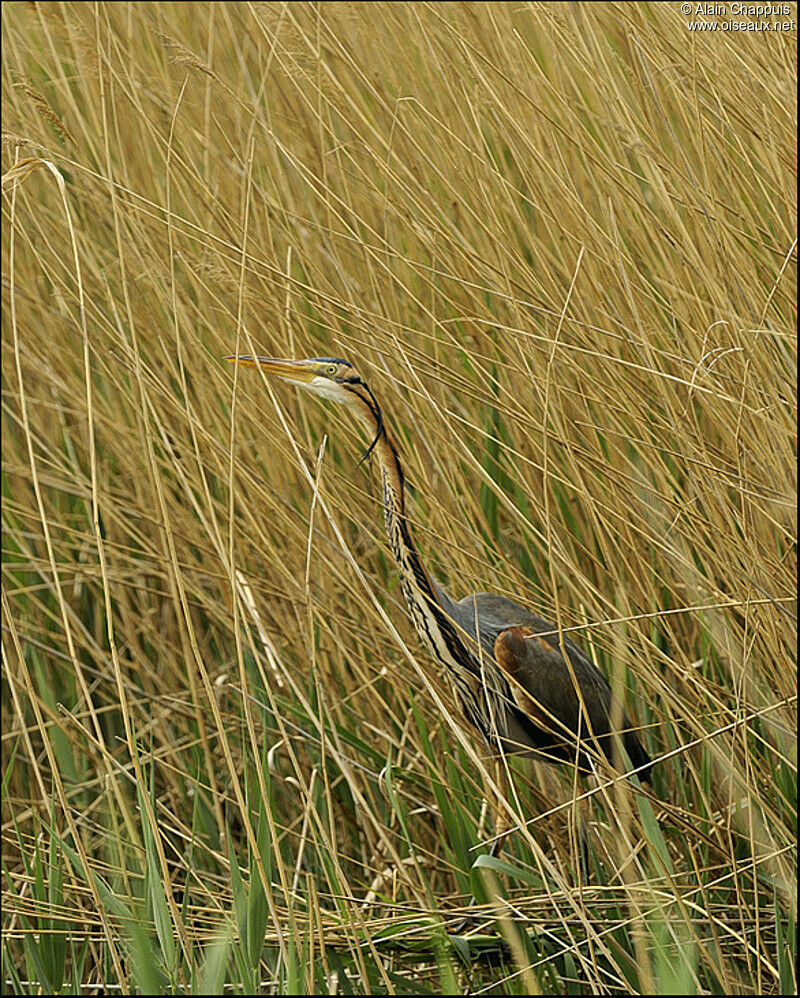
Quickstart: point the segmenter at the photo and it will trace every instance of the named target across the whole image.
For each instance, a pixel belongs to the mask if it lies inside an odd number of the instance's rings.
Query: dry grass
[[[398,993],[787,993],[794,990],[796,775],[795,597],[796,34],[690,34],[676,4],[33,4],[4,5],[4,108],[3,289],[4,987],[16,994],[70,987],[194,993]],[[354,467],[364,440],[346,414],[219,363],[224,353],[253,351],[286,356],[340,355],[355,361],[382,401],[404,451],[419,545],[451,592],[498,591],[576,632],[619,688],[659,763],[654,805],[610,780],[590,801],[591,882],[578,884],[573,774],[517,764],[512,810],[522,824],[499,864],[471,868],[490,829],[480,804],[492,770],[415,639],[383,538],[374,469]],[[451,946],[441,925],[477,891],[488,929]]]

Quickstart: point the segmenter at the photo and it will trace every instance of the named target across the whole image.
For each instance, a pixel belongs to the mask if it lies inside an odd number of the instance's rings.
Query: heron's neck
[[[405,512],[405,487],[404,476],[398,451],[384,422],[377,403],[370,392],[354,397],[353,404],[356,415],[375,442],[374,448],[382,470],[382,492],[385,526],[394,557],[399,569],[403,593],[417,629],[429,645],[434,641],[433,631],[447,626],[440,597],[436,586],[424,565],[414,541]]]
[[[385,526],[392,551],[400,571],[404,595],[413,613],[412,603],[421,599],[427,603],[439,603],[438,596],[430,575],[424,565],[413,538],[405,510],[405,481],[397,449],[384,428],[376,445],[376,451],[382,470],[382,494]]]
[[[405,510],[405,489],[403,472],[398,452],[384,424],[377,402],[369,391],[354,393],[352,403],[358,417],[371,436],[382,470],[382,494],[386,530],[394,557],[400,572],[402,589],[414,624],[424,644],[442,666],[456,689],[466,714],[481,732],[491,749],[500,744],[496,723],[506,716],[504,705],[510,702],[511,692],[506,688],[499,690],[483,669],[479,645],[464,639],[464,632],[456,626],[452,613],[455,606],[444,589],[435,582],[423,563],[412,536]],[[492,720],[487,728],[487,716]]]
[[[445,606],[444,591],[433,580],[423,563],[413,538],[405,510],[405,488],[403,471],[398,451],[383,421],[373,395],[359,393],[353,404],[356,414],[375,443],[375,452],[380,462],[382,474],[382,495],[386,530],[394,557],[399,569],[403,593],[417,631],[434,656],[450,670],[451,675],[458,674],[470,657]]]
[[[450,616],[452,604],[444,590],[433,579],[423,564],[413,539],[405,512],[403,474],[397,450],[384,430],[376,446],[382,470],[385,524],[391,547],[400,572],[402,589],[417,632],[431,654],[442,666],[457,690],[467,715],[484,735],[489,744],[494,744],[483,720],[485,715],[474,688],[474,678],[482,674],[480,663]],[[502,716],[495,706],[490,716]],[[483,697],[488,696],[484,688]]]

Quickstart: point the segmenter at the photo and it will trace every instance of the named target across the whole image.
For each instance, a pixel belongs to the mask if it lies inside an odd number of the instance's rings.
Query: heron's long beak
[[[290,382],[308,384],[313,380],[317,373],[313,366],[307,361],[298,361],[259,356],[255,357],[248,355],[231,355],[222,359],[243,366],[260,368],[269,374],[278,376]]]

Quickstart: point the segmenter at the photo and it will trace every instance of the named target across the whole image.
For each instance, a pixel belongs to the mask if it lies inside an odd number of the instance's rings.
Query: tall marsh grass
[[[9,4],[3,6],[3,979],[6,992],[365,994],[790,993],[795,992],[796,33],[690,33],[677,4],[373,3],[213,3]],[[381,401],[404,453],[417,538],[431,568],[455,595],[494,590],[533,608],[583,643],[620,693],[657,763],[653,797],[608,774],[590,788],[568,769],[511,761],[515,786],[506,804],[518,828],[499,859],[491,859],[493,766],[415,638],[383,536],[375,468],[356,463],[367,442],[345,413],[220,363],[224,354],[255,351],[282,356],[340,355],[355,362]],[[588,821],[589,876],[581,878],[577,823]],[[447,933],[475,895],[474,925]]]

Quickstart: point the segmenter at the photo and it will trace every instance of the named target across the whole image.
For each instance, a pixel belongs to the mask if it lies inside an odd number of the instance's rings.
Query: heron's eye
[[[326,366],[326,373],[330,376],[334,376],[337,372],[338,366],[334,364],[330,364]]]

